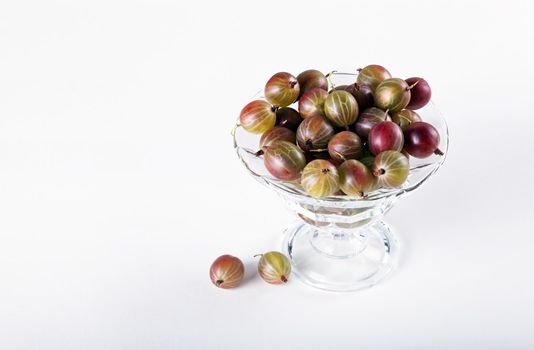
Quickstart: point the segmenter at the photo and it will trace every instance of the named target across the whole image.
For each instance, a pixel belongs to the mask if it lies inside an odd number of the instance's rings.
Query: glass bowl
[[[308,196],[297,182],[289,182],[276,179],[268,172],[263,163],[263,157],[254,155],[258,150],[259,136],[252,134],[237,126],[232,133],[235,151],[247,171],[259,182],[276,192],[297,215],[298,220],[286,229],[282,251],[287,254],[291,261],[294,274],[303,282],[314,287],[330,291],[352,291],[372,286],[388,275],[396,266],[399,254],[399,243],[390,227],[382,221],[383,216],[391,209],[398,199],[418,188],[438,170],[445,160],[449,143],[449,136],[446,122],[432,102],[417,111],[424,121],[431,123],[439,132],[441,137],[440,150],[445,154],[441,156],[435,155],[424,159],[410,158],[410,173],[407,180],[399,189],[383,189],[368,193],[367,198],[339,195],[319,199]],[[329,75],[330,87],[354,83],[357,74],[334,72]],[[264,99],[263,90],[255,95],[252,99]]]

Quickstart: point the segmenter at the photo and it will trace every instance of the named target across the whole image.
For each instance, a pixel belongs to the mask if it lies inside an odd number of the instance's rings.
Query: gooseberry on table
[[[234,288],[240,284],[244,276],[244,265],[240,259],[231,255],[222,255],[215,260],[212,264],[210,268],[210,279],[214,285],[220,288],[227,289]]]
[[[279,252],[275,251],[271,251],[263,254],[255,255],[261,257],[258,263],[258,272],[261,278],[266,282],[272,284],[280,284],[287,283],[291,272],[291,265],[289,259],[283,254]]]

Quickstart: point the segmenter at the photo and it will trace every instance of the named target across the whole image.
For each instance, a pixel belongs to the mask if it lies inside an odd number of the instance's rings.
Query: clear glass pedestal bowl
[[[410,158],[410,174],[403,186],[395,189],[379,190],[369,193],[365,199],[357,197],[341,195],[318,199],[308,196],[297,182],[293,183],[279,180],[270,175],[263,163],[263,158],[255,155],[258,149],[259,136],[246,132],[243,128],[235,127],[233,134],[234,146],[238,156],[248,172],[259,182],[276,192],[284,201],[288,207],[296,213],[298,219],[285,230],[285,237],[282,250],[290,258],[294,274],[304,283],[317,288],[330,291],[352,291],[372,286],[388,275],[396,266],[399,255],[399,243],[393,231],[381,218],[391,209],[398,199],[418,188],[439,169],[445,160],[448,149],[449,139],[447,123],[431,101],[428,105],[417,111],[424,121],[431,123],[439,132],[441,137],[440,149],[445,155],[434,155],[425,159]],[[333,72],[329,77],[331,85],[335,86],[355,83],[356,74]],[[253,99],[263,99],[263,92],[259,92]]]

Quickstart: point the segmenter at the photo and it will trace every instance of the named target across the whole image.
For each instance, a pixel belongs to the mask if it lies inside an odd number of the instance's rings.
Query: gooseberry
[[[339,176],[336,168],[329,160],[316,159],[306,165],[302,172],[301,179],[301,184],[304,189],[310,196],[318,198],[332,195],[339,190]]]
[[[265,146],[269,146],[276,141],[287,141],[292,143],[296,143],[296,137],[295,133],[291,130],[285,127],[279,126],[275,126],[275,127],[262,134],[259,143],[260,150]]]
[[[312,69],[304,71],[297,76],[297,80],[300,86],[300,93],[299,98],[305,93],[310,90],[316,88],[320,88],[326,91],[328,88],[328,82],[324,74],[317,70]]]
[[[372,90],[369,86],[364,85],[360,85],[356,83],[344,87],[344,90],[352,94],[355,98],[358,104],[359,110],[363,110],[373,106],[374,102]]]
[[[315,115],[325,117],[324,105],[326,100],[328,96],[328,92],[326,90],[319,88],[315,88],[310,90],[309,90],[300,97],[298,106],[299,112],[302,118],[306,118]]]
[[[406,79],[406,83],[411,87],[411,97],[409,102],[406,108],[410,109],[415,110],[419,109],[423,107],[430,101],[432,93],[431,94],[431,89],[428,83],[425,79],[417,77]]]
[[[382,81],[377,87],[374,92],[374,97],[375,105],[383,110],[387,110],[392,113],[404,109],[409,103],[411,94],[409,85],[404,80],[397,78],[393,78]]]
[[[349,131],[343,131],[334,135],[330,140],[328,144],[328,152],[332,160],[336,161],[338,165],[339,164],[346,160],[351,159],[359,159],[362,155],[363,147],[362,142],[360,138],[356,133]]]
[[[247,104],[242,110],[240,114],[240,125],[246,130],[252,133],[261,134],[275,126],[276,120],[275,108],[273,107],[267,102],[263,100],[256,100]]]
[[[279,72],[272,76],[265,85],[264,93],[267,100],[273,105],[277,107],[284,107],[288,106],[297,100],[300,90],[299,84],[296,78],[288,72]]]
[[[369,65],[363,68],[358,70],[359,72],[357,78],[357,84],[367,86],[374,92],[377,86],[383,81],[387,79],[391,78],[391,74],[382,66],[373,64],[374,65]]]
[[[356,132],[362,139],[367,139],[370,131],[374,126],[384,121],[389,120],[389,115],[384,111],[380,109],[375,107],[370,107],[372,108],[365,109],[359,116],[354,126]]]
[[[271,174],[278,179],[291,181],[299,178],[302,170],[306,164],[306,159],[303,152],[293,143],[286,141],[276,141],[271,144],[262,148],[264,160],[264,165]]]
[[[404,141],[402,130],[398,125],[390,121],[385,121],[378,124],[371,129],[368,140],[369,144],[369,148],[371,152],[375,155],[388,150],[401,151],[403,147]]]
[[[287,283],[289,276],[291,272],[291,265],[289,260],[284,254],[275,251],[271,251],[263,254],[259,254],[261,257],[258,263],[258,271],[262,279],[266,282],[272,284],[278,284]]]
[[[431,156],[432,154],[443,155],[442,151],[438,149],[440,138],[439,132],[431,124],[424,122],[414,122],[404,132],[404,140],[405,138],[404,150],[413,157],[420,158],[425,158]]]
[[[276,125],[285,127],[292,130],[292,131],[296,131],[298,127],[302,121],[302,118],[298,112],[292,108],[288,107],[283,107],[276,110]]]
[[[393,122],[400,126],[402,130],[404,130],[411,124],[415,122],[419,122],[422,121],[421,117],[415,112],[409,109],[403,109],[403,110],[392,113],[391,118]]]
[[[236,287],[242,280],[244,276],[244,266],[242,262],[239,258],[229,255],[222,255],[215,260],[212,264],[210,268],[210,278],[213,284],[219,288],[228,289]]]
[[[297,142],[300,148],[305,151],[309,151],[326,150],[327,145],[334,134],[334,129],[331,124],[322,117],[317,115],[303,119],[305,120],[298,127],[296,136],[297,138]]]
[[[350,195],[364,197],[366,193],[373,191],[376,187],[376,179],[372,173],[366,165],[357,160],[351,159],[342,163],[338,170],[339,174],[339,185],[341,189],[345,194]]]
[[[402,185],[407,179],[409,172],[409,161],[407,157],[400,152],[396,151],[384,151],[375,157],[372,170],[377,180],[378,186],[384,188],[396,188]]]
[[[357,102],[355,98],[349,92],[340,90],[333,90],[328,96],[324,104],[324,111],[327,118],[333,125],[341,127],[346,127],[354,123],[358,117],[359,110]]]

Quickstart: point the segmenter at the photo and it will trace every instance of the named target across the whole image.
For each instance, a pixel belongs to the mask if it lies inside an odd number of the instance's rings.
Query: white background
[[[4,1],[0,2],[0,348],[7,349],[522,349],[534,347],[534,301],[533,226],[534,76],[534,7],[530,1],[330,1],[310,2],[271,1],[234,3],[227,1]],[[280,248],[282,228],[293,220],[278,198],[245,173],[232,148],[230,130],[243,104],[278,70],[296,73],[308,68],[350,70],[372,63],[383,64],[397,77],[423,76],[432,84],[434,100],[449,121],[452,143],[446,164],[425,186],[397,204],[386,219],[398,232],[403,248],[400,267],[390,279],[368,290],[346,295],[316,291],[294,279],[284,286],[267,285],[256,276],[254,254]],[[213,288],[207,273],[213,259],[226,252],[243,258],[247,268],[246,283],[233,291]]]

